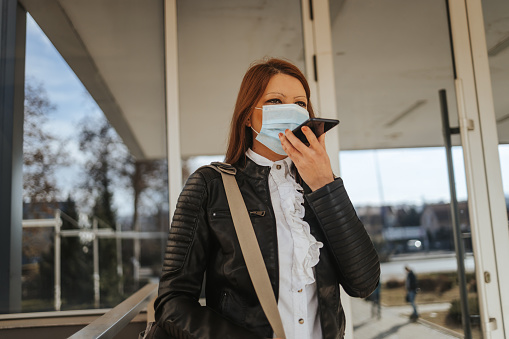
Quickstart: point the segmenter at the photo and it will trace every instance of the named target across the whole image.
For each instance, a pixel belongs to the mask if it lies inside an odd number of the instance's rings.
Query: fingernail
[[[280,132],[278,135],[280,139],[283,135],[284,134]]]
[[[309,127],[305,126],[304,127],[303,125],[302,130],[307,131],[309,130]]]

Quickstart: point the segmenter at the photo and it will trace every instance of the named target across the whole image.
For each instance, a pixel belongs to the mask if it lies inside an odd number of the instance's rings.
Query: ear
[[[245,127],[251,127],[251,122],[250,118],[248,118],[245,125],[247,126]]]

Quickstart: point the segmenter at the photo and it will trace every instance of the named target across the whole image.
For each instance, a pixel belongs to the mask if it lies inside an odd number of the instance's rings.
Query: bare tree
[[[130,178],[134,170],[134,159],[114,129],[104,117],[100,117],[93,120],[88,119],[83,121],[81,130],[79,136],[79,144],[80,150],[86,158],[85,165],[85,174],[82,179],[82,183],[81,187],[86,190],[88,199],[84,203],[88,205],[97,205],[97,198],[103,199],[103,206],[112,209],[113,205],[112,201],[114,192],[129,189],[131,182]],[[114,224],[115,219],[109,211],[105,210],[106,222]]]
[[[80,149],[86,157],[85,168],[85,174],[82,179],[82,187],[87,193],[86,204],[92,205],[92,216],[100,219],[99,227],[108,227],[115,228],[117,217],[113,202],[114,193],[119,195],[119,191],[126,190],[130,185],[130,179],[134,169],[134,159],[116,132],[104,117],[93,120],[87,119],[83,124],[79,137],[79,143]],[[117,276],[116,267],[116,244],[114,239],[99,239],[99,256],[101,300],[102,306],[115,306],[122,298],[117,288],[121,278]]]
[[[163,159],[153,160],[137,161],[135,164],[135,170],[131,176],[134,199],[133,208],[134,208],[132,221],[133,229],[139,230],[138,221],[140,215],[149,216],[157,215],[168,203],[168,190],[167,161]]]
[[[132,200],[132,207],[131,229],[141,231],[141,217],[150,224],[153,217],[159,215],[162,209],[166,208],[168,199],[167,194],[167,162],[163,160],[136,160],[130,153],[110,124],[103,118],[91,121],[84,121],[79,140],[80,150],[86,155],[85,172],[82,186],[88,194],[89,198],[87,203],[92,207],[93,215],[100,218],[113,227],[117,219],[116,212],[113,206],[113,197],[120,194],[129,195],[124,201]],[[133,241],[124,241],[122,246],[127,258],[131,258],[124,272],[132,272],[134,279],[131,283],[130,277],[125,276],[124,285],[136,290],[138,283],[138,277],[141,252],[141,243],[138,238]],[[110,258],[109,262],[99,263],[103,267],[111,267],[110,272],[101,271],[101,278],[113,272],[111,260],[114,256],[112,252],[111,255],[101,254],[101,258]],[[101,247],[101,251],[111,251],[116,246],[112,244],[109,246]],[[109,282],[113,285],[114,276],[109,276]],[[107,239],[100,242],[106,243]]]
[[[30,80],[26,82],[25,91],[24,118],[23,165],[23,197],[26,202],[51,202],[56,200],[59,192],[55,176],[55,172],[58,167],[66,164],[66,153],[63,147],[64,142],[52,133],[47,130],[48,116],[55,110],[55,106],[51,103],[42,84]]]

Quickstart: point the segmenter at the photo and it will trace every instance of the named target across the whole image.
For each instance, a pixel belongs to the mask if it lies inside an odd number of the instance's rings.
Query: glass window
[[[416,316],[443,327],[462,333],[462,316],[451,211],[451,194],[449,189],[448,168],[442,130],[440,91],[445,89],[450,127],[458,127],[454,81],[454,70],[448,24],[446,3],[442,1],[384,2],[363,0],[353,1],[331,2],[330,9],[337,106],[340,120],[340,166],[345,185],[359,214],[374,242],[382,261],[381,288],[366,300],[352,299],[354,337],[390,336],[411,337],[416,329],[407,319],[415,320]],[[464,169],[459,135],[452,135],[452,156],[458,203],[459,225],[467,254],[464,263],[466,267],[466,285],[472,316],[478,315],[474,274],[474,264],[469,232],[468,208]],[[439,332],[431,327],[423,327],[418,330],[435,337]],[[477,322],[471,329],[480,337],[480,328]],[[412,275],[416,277],[417,289],[411,287]]]
[[[107,117],[97,103],[99,98],[92,95],[29,14],[27,21],[25,100],[23,191],[23,225],[22,312],[46,311],[113,307],[150,280],[157,279],[160,271],[163,244],[168,226],[167,162],[164,151],[157,156],[140,157],[139,149],[133,148],[117,119],[115,129],[111,115]],[[123,96],[133,87],[147,85],[142,78],[132,77],[133,83],[124,86]],[[148,98],[138,97],[142,101]]]

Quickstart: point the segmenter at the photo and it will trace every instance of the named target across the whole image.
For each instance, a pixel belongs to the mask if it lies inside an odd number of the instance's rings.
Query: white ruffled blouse
[[[279,273],[279,291],[278,306],[287,338],[313,339],[322,337],[319,316],[316,286],[313,268],[319,261],[320,248],[324,246],[310,234],[310,227],[303,219],[305,213],[303,191],[302,187],[296,182],[290,170],[292,162],[289,157],[279,161],[273,162],[249,149],[245,154],[258,165],[271,167],[269,178],[269,189],[277,226]]]

